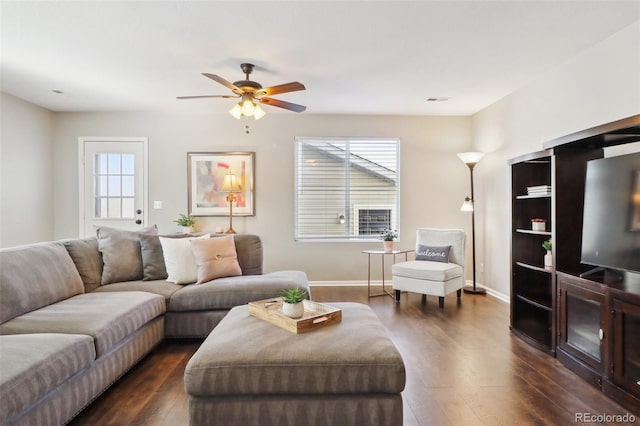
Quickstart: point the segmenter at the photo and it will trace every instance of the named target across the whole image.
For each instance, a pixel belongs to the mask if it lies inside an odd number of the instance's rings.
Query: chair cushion
[[[0,423],[5,424],[5,421],[20,413],[43,396],[75,374],[90,365],[95,359],[95,350],[92,337],[86,335],[68,334],[48,334],[36,333],[5,336],[0,336],[0,358],[2,362],[2,373],[0,377]]]
[[[144,292],[123,292],[101,293],[92,292],[75,296],[20,316],[0,325],[0,334],[54,333],[84,334],[93,337],[97,356],[105,355],[122,340],[141,327],[165,312],[165,300],[162,296]]]
[[[434,281],[447,281],[462,276],[463,272],[463,268],[456,264],[452,263],[448,263],[429,261],[418,260],[418,261],[399,262],[392,266],[392,275],[410,278]]]

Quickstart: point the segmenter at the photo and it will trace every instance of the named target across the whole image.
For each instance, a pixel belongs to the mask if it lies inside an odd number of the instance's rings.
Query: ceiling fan
[[[229,112],[236,118],[239,119],[243,116],[253,116],[256,120],[261,118],[266,114],[259,105],[260,103],[285,109],[296,112],[302,112],[306,110],[305,106],[272,98],[269,96],[302,90],[306,89],[304,85],[298,82],[292,82],[263,88],[261,84],[250,80],[249,77],[253,70],[255,64],[247,63],[242,63],[241,66],[242,71],[245,75],[245,79],[237,81],[232,83],[215,74],[203,73],[204,76],[218,82],[232,91],[234,95],[214,95],[180,96],[176,99],[220,98],[242,98]]]

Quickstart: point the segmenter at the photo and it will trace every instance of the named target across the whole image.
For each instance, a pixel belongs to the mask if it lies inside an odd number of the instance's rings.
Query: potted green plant
[[[180,214],[180,217],[176,220],[173,221],[180,226],[181,226],[183,233],[191,233],[194,231],[195,219],[193,216],[189,215]]]
[[[282,311],[283,315],[292,318],[299,318],[303,316],[304,312],[304,306],[303,302],[308,296],[306,291],[299,288],[300,287],[291,288],[282,290],[281,296],[283,300]]]
[[[380,237],[383,241],[384,251],[387,252],[393,252],[394,240],[398,237],[397,230],[387,229],[386,229],[381,233]]]
[[[543,241],[542,247],[547,251],[544,257],[544,264],[545,268],[551,268],[553,264],[552,257],[552,241],[550,239]]]

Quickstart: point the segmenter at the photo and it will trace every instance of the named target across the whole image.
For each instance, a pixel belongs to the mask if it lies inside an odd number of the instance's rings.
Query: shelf
[[[542,272],[550,274],[553,272],[553,268],[547,268],[530,264],[522,262],[516,262],[517,265],[522,267],[525,268],[540,272]]]
[[[537,308],[550,312],[553,311],[551,307],[527,297],[524,296],[518,293],[515,297],[522,301]]]
[[[515,231],[519,233],[529,234],[538,235],[543,235],[550,236],[552,235],[551,231],[536,231],[525,229],[516,229]]]
[[[528,199],[550,198],[551,198],[552,194],[550,193],[544,193],[544,194],[524,195],[519,195],[515,197],[517,200]]]

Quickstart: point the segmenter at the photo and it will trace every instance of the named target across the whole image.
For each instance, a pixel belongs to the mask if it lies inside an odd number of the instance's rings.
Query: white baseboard
[[[338,287],[343,286],[367,286],[367,281],[362,281],[354,280],[352,281],[310,281],[308,286],[334,286]],[[505,294],[484,286],[478,283],[475,285],[484,288],[487,292],[487,294],[500,300],[508,304],[510,303],[510,298]],[[371,285],[375,285],[378,286],[382,285],[382,281],[380,279],[375,281],[371,281]],[[385,280],[385,286],[391,286],[391,280]],[[472,281],[467,280],[467,285],[472,285]]]

